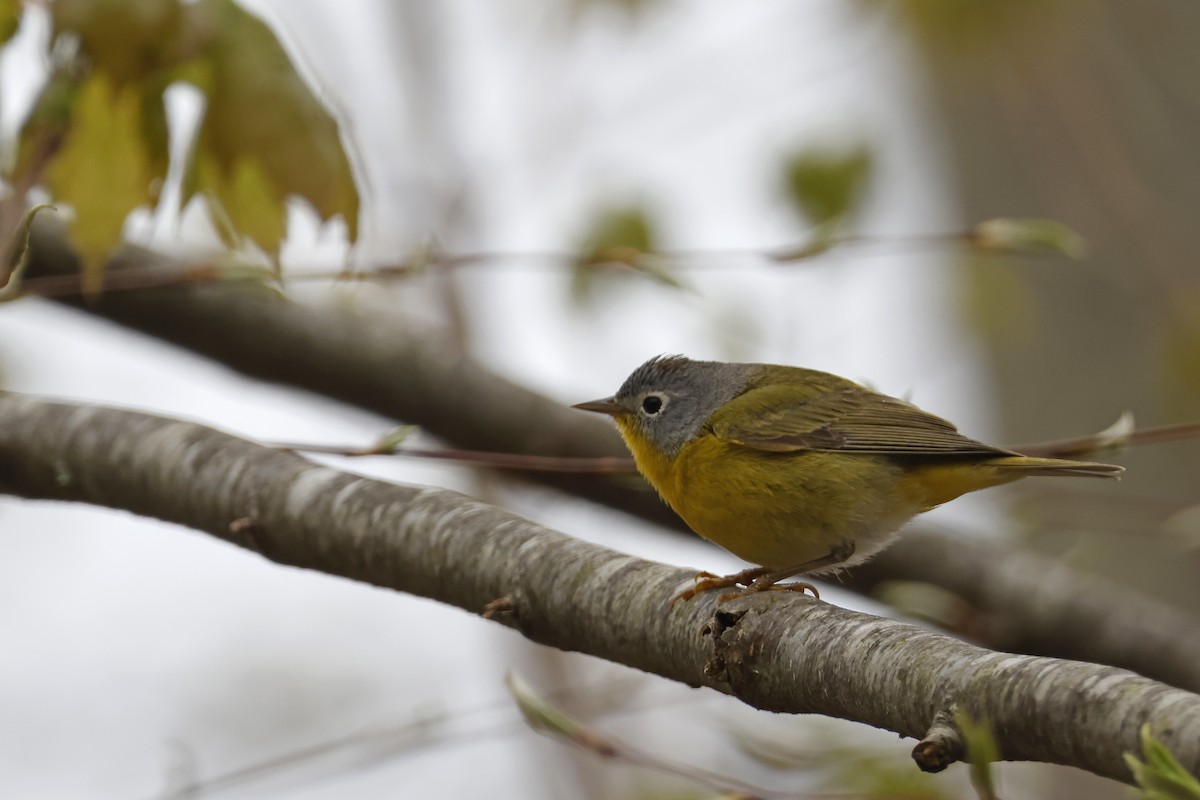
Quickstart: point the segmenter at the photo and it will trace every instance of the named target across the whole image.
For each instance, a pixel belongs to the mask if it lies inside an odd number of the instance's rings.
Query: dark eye
[[[663,405],[663,399],[656,395],[648,395],[643,400],[641,405],[644,412],[651,415],[656,414],[660,411]]]

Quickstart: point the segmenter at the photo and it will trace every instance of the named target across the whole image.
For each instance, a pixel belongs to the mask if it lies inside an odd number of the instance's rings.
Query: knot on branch
[[[733,689],[735,684],[748,668],[749,657],[753,654],[753,645],[748,643],[749,637],[740,625],[748,610],[732,610],[718,608],[701,629],[701,635],[712,638],[713,654],[704,667],[705,676],[715,681],[728,685]]]
[[[935,716],[932,724],[924,737],[912,750],[912,759],[923,772],[933,773],[940,772],[953,763],[962,759],[965,753],[965,747],[961,733],[954,721],[952,712],[941,710]]]

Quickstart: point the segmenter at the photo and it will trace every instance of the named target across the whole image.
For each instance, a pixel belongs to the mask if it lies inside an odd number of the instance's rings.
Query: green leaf
[[[1074,259],[1082,259],[1086,254],[1086,243],[1082,236],[1065,224],[1046,219],[995,218],[977,224],[967,236],[977,249],[1007,251],[1044,252],[1065,255]]]
[[[157,175],[141,134],[143,127],[142,99],[136,88],[118,89],[101,73],[88,78],[79,89],[65,142],[45,172],[46,182],[54,197],[71,205],[76,213],[71,235],[83,262],[85,291],[98,288],[102,278],[105,255],[120,241],[124,220],[133,208],[153,201],[153,180]]]
[[[1164,535],[1186,550],[1194,552],[1200,549],[1200,505],[1191,505],[1174,513],[1162,523],[1161,530]]]
[[[878,584],[872,592],[874,597],[909,617],[915,617],[952,631],[959,630],[971,614],[971,607],[962,597],[950,591],[926,582],[898,580],[886,580]]]
[[[1167,316],[1164,334],[1165,340],[1161,346],[1165,372],[1162,389],[1169,411],[1181,417],[1200,415],[1200,294],[1196,289],[1188,290],[1180,287],[1171,298],[1178,311]]]
[[[505,685],[516,703],[518,708],[528,725],[535,730],[570,739],[576,738],[580,732],[580,726],[570,717],[544,700],[521,678],[510,671],[505,676]]]
[[[195,31],[186,21],[183,5],[177,0],[56,0],[50,6],[54,35],[68,33],[78,37],[80,48],[95,73],[104,74],[116,88],[139,83],[148,76],[177,64],[196,43],[186,33]]]
[[[997,796],[991,764],[1000,760],[1001,756],[994,736],[986,721],[977,721],[959,707],[954,709],[954,722],[962,737],[971,780],[981,800],[996,800]]]
[[[357,236],[359,200],[350,164],[341,142],[338,124],[306,85],[268,25],[229,0],[199,0],[194,7],[210,19],[216,34],[203,55],[204,69],[192,68],[193,74],[201,76],[200,88],[208,94],[208,104],[196,144],[195,163],[187,193],[207,192],[214,196],[228,212],[234,225],[269,252],[277,252],[284,232],[285,200],[296,194],[311,203],[324,220],[340,214],[346,222],[351,240]]]
[[[273,250],[277,249],[286,232],[286,205],[271,184],[260,163],[249,158],[239,158],[229,172],[217,164],[210,153],[198,152],[193,165],[199,184],[209,186],[209,191],[204,195],[210,206],[210,216],[216,221],[223,240],[230,246],[236,246],[236,234],[245,234],[258,243]],[[214,202],[220,208],[213,208]]]
[[[1028,276],[995,256],[971,253],[963,260],[966,267],[966,279],[960,284],[962,313],[967,322],[979,330],[992,341],[1014,353],[1038,340],[1045,327],[1043,320],[1048,311],[1041,307],[1041,298],[1033,289]]]
[[[43,88],[21,129],[14,163],[6,165],[6,173],[11,183],[17,186],[28,188],[40,181],[42,171],[51,157],[57,152],[70,127],[72,111],[78,94],[79,80],[67,70],[54,71]]]
[[[419,427],[415,425],[401,425],[390,430],[378,439],[372,447],[375,452],[382,453],[393,453],[404,444],[407,440],[420,431]]]
[[[653,221],[644,209],[633,206],[606,209],[598,215],[579,249],[580,255],[574,264],[572,290],[577,301],[593,299],[598,288],[597,277],[612,274],[606,267],[618,265],[647,276],[659,283],[679,289],[687,288],[681,279],[668,269],[666,260],[654,254],[657,238]]]
[[[581,248],[581,260],[593,264],[613,261],[627,262],[639,255],[654,250],[656,237],[653,224],[648,214],[642,208],[631,206],[604,210],[596,219]]]
[[[0,45],[6,44],[18,31],[21,19],[22,4],[21,0],[0,0]]]
[[[1141,791],[1140,795],[1143,800],[1200,800],[1200,781],[1185,769],[1169,750],[1152,734],[1148,723],[1140,728],[1140,739],[1145,762],[1130,753],[1124,753],[1124,759]]]
[[[41,211],[54,208],[47,204],[38,204],[29,209],[22,217],[6,249],[9,257],[9,268],[0,278],[4,279],[0,286],[0,302],[7,302],[20,296],[21,282],[29,264],[29,243],[34,220]]]
[[[788,196],[798,211],[814,226],[826,226],[832,223],[840,223],[850,217],[855,210],[870,174],[871,154],[865,146],[860,145],[852,149],[837,151],[819,148],[805,150],[790,157],[785,164],[785,177]]]

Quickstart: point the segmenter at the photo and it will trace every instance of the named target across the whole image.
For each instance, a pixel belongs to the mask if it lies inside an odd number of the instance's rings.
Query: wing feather
[[[960,434],[952,423],[898,399],[874,392],[850,381],[816,371],[799,370],[787,382],[779,382],[776,374],[770,384],[753,387],[718,410],[709,420],[708,427],[719,438],[761,450],[787,452],[811,450],[901,455],[966,455],[971,454],[1012,455],[1011,451],[990,446]]]

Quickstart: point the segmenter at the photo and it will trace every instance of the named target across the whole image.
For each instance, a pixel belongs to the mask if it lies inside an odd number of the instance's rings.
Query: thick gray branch
[[[0,491],[31,498],[84,502],[118,508],[203,530],[280,563],[313,569],[444,601],[478,614],[489,602],[505,598],[499,619],[538,643],[595,655],[693,685],[710,686],[760,708],[783,712],[828,714],[920,738],[956,704],[994,727],[1004,758],[1067,764],[1128,781],[1121,754],[1138,748],[1138,727],[1147,721],[1189,770],[1200,773],[1200,697],[1115,668],[1047,658],[994,653],[915,626],[864,615],[781,591],[740,599],[715,612],[711,595],[672,607],[670,598],[692,572],[634,558],[577,540],[449,491],[393,485],[348,474],[190,423],[125,411],[0,394]]]
[[[1094,661],[1120,666],[1192,691],[1200,691],[1200,622],[1183,611],[1102,577],[1085,574],[1055,560],[1016,548],[1005,550],[985,541],[915,528],[904,533],[903,547],[894,547],[852,572],[849,585],[867,593],[884,580],[928,581],[950,591],[981,612],[970,633],[995,648]]]
[[[391,319],[364,316],[345,306],[312,307],[231,285],[216,284],[114,293],[77,304],[80,308],[188,348],[250,374],[319,393],[420,426],[461,447],[517,453],[571,456],[625,455],[625,451],[609,424],[519,387],[466,358],[451,358],[449,349]],[[1194,691],[1200,691],[1200,639],[1195,621],[1170,606],[1121,587],[1090,580],[1033,555],[1016,556],[991,545],[965,542],[952,534],[913,532],[870,564],[857,569],[849,585],[866,590],[888,576],[926,582],[959,593],[977,608],[990,644],[1022,652],[1056,655],[1125,667]],[[681,522],[638,481],[544,474],[533,477],[562,489],[678,529]],[[63,241],[60,229],[49,220],[35,226],[33,250],[34,273],[60,275],[77,271],[77,262]],[[172,269],[173,264],[143,251],[130,249],[109,268]]]

